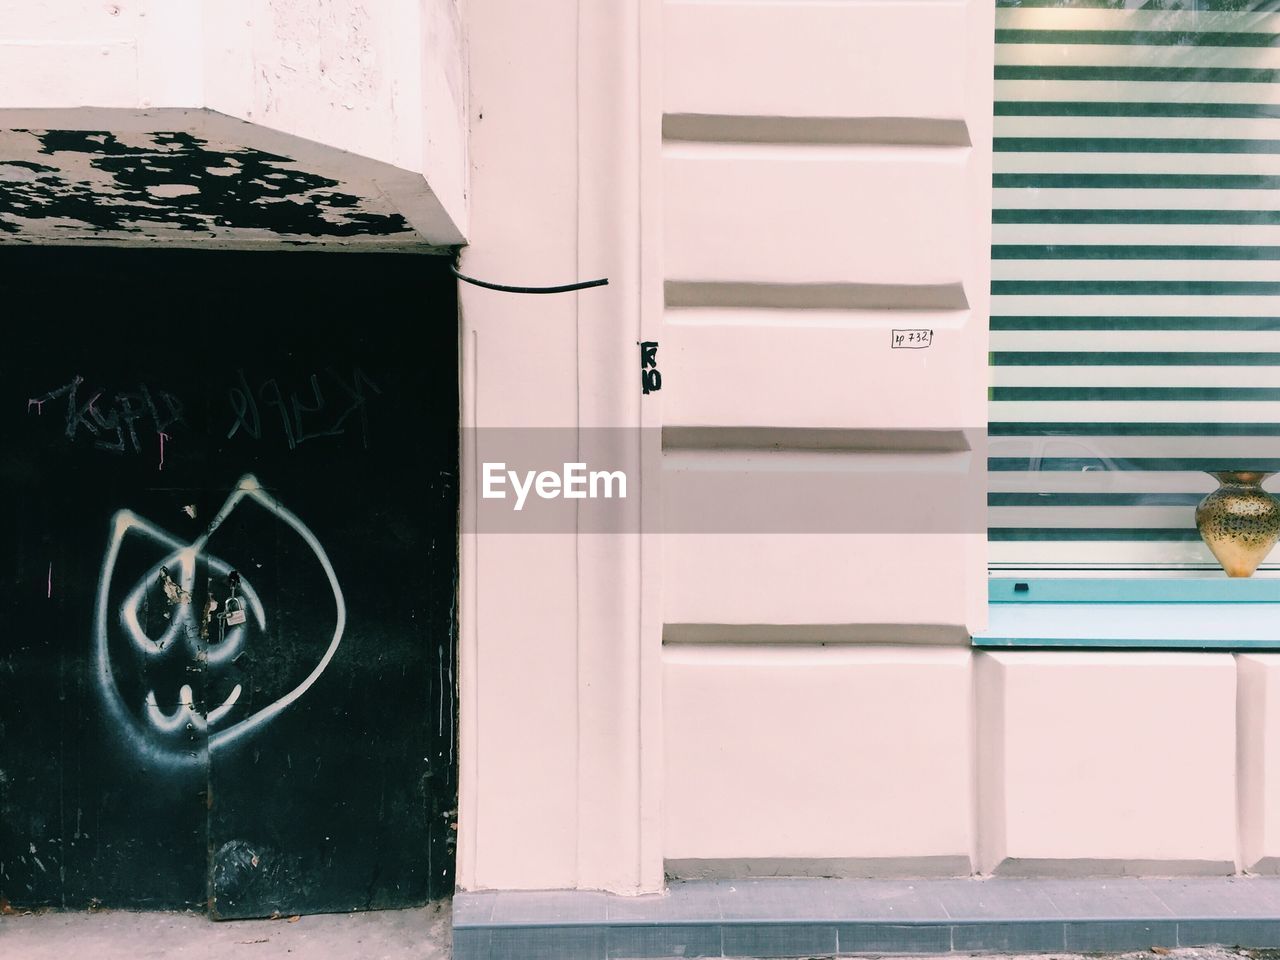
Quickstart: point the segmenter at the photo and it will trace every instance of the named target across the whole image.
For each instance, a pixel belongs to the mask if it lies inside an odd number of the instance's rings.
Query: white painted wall
[[[3,0],[0,4],[0,107],[204,107],[424,174],[452,220],[465,234],[467,185],[464,45],[457,0],[385,0],[376,4],[351,0],[128,0],[60,0],[56,3],[25,3]]]
[[[0,107],[56,107],[95,106],[136,108],[204,105],[204,71],[202,48],[203,0],[64,0],[54,3],[25,3],[20,0],[0,1]]]

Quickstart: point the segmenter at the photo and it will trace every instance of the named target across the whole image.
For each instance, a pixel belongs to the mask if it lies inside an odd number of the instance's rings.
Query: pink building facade
[[[1045,564],[988,537],[984,496],[934,523],[876,522],[877,492],[943,490],[949,499],[986,483],[986,426],[1036,417],[990,411],[992,283],[1026,278],[992,259],[993,168],[1022,176],[994,147],[998,30],[1095,29],[1052,8],[999,11],[989,0],[865,3],[740,0],[480,0],[311,5],[272,0],[215,3],[74,3],[62,12],[14,4],[0,38],[0,115],[7,130],[44,125],[61,110],[212,111],[252,125],[244,136],[312,142],[322,159],[380,185],[417,231],[409,246],[460,252],[461,273],[504,284],[542,286],[608,277],[608,286],[540,297],[459,285],[460,521],[457,597],[457,886],[460,891],[572,890],[655,896],[676,880],[705,878],[1218,875],[1273,872],[1280,859],[1280,711],[1280,635],[1256,602],[1244,621],[1232,596],[1211,592],[1196,611],[1145,594],[1148,580],[1218,580],[1205,555],[1153,567],[1079,554]],[[628,473],[610,528],[592,527],[585,504],[538,528],[484,498],[489,436],[602,436],[586,466]],[[991,610],[992,578],[1136,581],[1108,607],[1086,591],[1007,630]],[[713,502],[842,503],[838,522],[816,509],[778,523],[706,516],[699,496]],[[1093,299],[1090,314],[1150,311]],[[1265,317],[1267,306],[1234,303],[1221,311]]]

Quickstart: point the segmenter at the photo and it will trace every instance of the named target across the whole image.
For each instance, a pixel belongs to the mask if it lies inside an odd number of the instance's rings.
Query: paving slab
[[[307,916],[298,919],[214,921],[196,913],[145,913],[125,911],[57,912],[0,916],[0,960],[223,960],[448,960],[450,953],[450,913],[447,901],[418,909]]]
[[[664,957],[791,958],[878,955],[1025,953],[1092,954],[1154,949],[1158,955],[1180,948],[1220,945],[1280,950],[1280,877],[1131,878],[989,878],[900,880],[797,878],[712,879],[671,882],[663,895],[632,898],[594,892],[565,891],[460,893],[454,897],[455,960],[503,960],[538,956],[562,960],[645,960]]]

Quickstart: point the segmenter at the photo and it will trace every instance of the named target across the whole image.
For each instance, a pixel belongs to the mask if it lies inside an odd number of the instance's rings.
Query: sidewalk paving
[[[292,923],[285,919],[215,922],[196,914],[101,911],[90,913],[48,913],[0,917],[0,960],[65,960],[68,956],[96,960],[332,960],[449,960],[449,910],[447,902],[419,909],[309,916]],[[1219,947],[1132,952],[1121,954],[949,954],[950,960],[1113,960],[1280,960],[1280,952]],[[870,954],[890,960],[920,960],[920,954],[912,958]],[[826,960],[827,955],[815,955],[810,960]],[[547,956],[526,960],[555,960]]]
[[[416,909],[305,916],[291,923],[288,919],[214,922],[202,915],[190,913],[145,913],[109,910],[90,912],[48,912],[0,917],[0,960],[261,960],[446,960],[450,955],[450,904],[443,902]]]
[[[1118,954],[1128,951],[1231,945],[1280,949],[1280,877],[1154,877],[849,879],[760,877],[743,879],[672,881],[662,894],[631,897],[592,891],[475,891],[455,894],[452,904],[454,960],[619,960],[623,958],[720,957],[790,957],[869,954]]]
[[[154,913],[106,910],[94,912],[48,912],[0,917],[0,960],[65,960],[70,957],[88,960],[401,960],[447,960],[450,956],[450,903],[444,902],[417,909],[306,916],[292,923],[288,919],[215,922],[193,913]],[[947,960],[1224,960],[1280,960],[1280,951],[1211,947],[1145,950],[1124,953],[948,954]],[[887,960],[921,960],[919,953],[911,959],[890,953],[869,953]],[[546,955],[518,960],[557,960]],[[814,954],[809,960],[825,960],[830,954]]]

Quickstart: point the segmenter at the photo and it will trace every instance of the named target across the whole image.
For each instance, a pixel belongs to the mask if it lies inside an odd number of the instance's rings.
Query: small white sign
[[[892,333],[891,348],[896,349],[922,349],[927,348],[931,345],[933,334],[932,329],[893,329]]]

